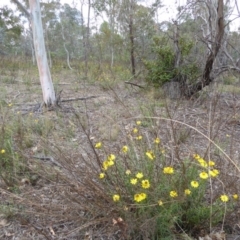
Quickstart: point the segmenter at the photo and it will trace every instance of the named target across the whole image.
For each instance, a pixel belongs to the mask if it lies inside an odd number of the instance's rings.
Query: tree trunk
[[[134,41],[133,24],[133,11],[134,11],[133,7],[133,3],[131,0],[130,7],[130,11],[129,28],[130,43],[130,47],[131,63],[132,71],[132,75],[135,76],[136,70],[135,64],[134,47],[135,47],[134,45]]]
[[[41,17],[41,13],[39,0],[29,0],[30,11],[30,15],[27,9],[17,0],[12,0],[18,7],[26,16],[29,20],[31,22],[31,26],[33,34],[33,39],[35,52],[39,73],[43,96],[43,100],[45,104],[47,107],[54,106],[56,103],[56,99],[55,94],[48,63],[47,58],[44,39],[42,23]]]
[[[43,99],[46,106],[48,107],[52,106],[56,104],[56,99],[53,85],[50,72],[48,63],[47,58],[45,46],[43,31],[41,16],[40,5],[39,0],[29,0],[29,3],[31,16],[30,21],[31,19],[31,25],[33,33],[33,38],[36,58],[39,72],[40,79],[43,95]]]
[[[214,79],[211,75],[211,74],[213,67],[214,62],[221,46],[221,44],[224,34],[224,16],[223,11],[224,7],[223,0],[218,0],[218,5],[216,10],[217,12],[217,24],[216,29],[217,31],[216,36],[213,43],[212,44],[212,48],[208,57],[204,68],[203,75],[201,81],[198,82],[188,87],[186,86],[184,89],[184,95],[188,97],[190,97],[196,93],[200,91],[205,87],[209,85]]]

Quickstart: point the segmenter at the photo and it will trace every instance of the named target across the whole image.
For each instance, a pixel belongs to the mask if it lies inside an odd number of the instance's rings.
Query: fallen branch
[[[127,84],[128,84],[139,87],[140,88],[144,88],[144,87],[138,84],[127,81],[124,82]]]
[[[33,158],[41,160],[45,162],[45,161],[49,161],[50,162],[54,165],[58,166],[58,167],[62,168],[62,165],[57,162],[52,158],[54,157],[48,156],[50,157],[45,156],[47,157],[41,157],[33,156]]]
[[[67,102],[81,100],[85,100],[99,97],[97,96],[88,96],[90,97],[85,97],[73,98],[65,99],[61,99],[60,102]]]

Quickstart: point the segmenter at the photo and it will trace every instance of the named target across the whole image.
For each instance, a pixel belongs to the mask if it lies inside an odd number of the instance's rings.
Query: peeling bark
[[[43,97],[44,102],[47,107],[54,106],[56,103],[56,99],[50,71],[47,59],[43,30],[41,16],[40,5],[39,0],[29,0],[31,26],[32,28],[34,45],[36,58],[38,67],[41,85],[42,89]]]

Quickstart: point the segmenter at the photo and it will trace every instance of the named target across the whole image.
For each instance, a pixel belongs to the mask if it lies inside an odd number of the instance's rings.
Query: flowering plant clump
[[[211,160],[207,161],[198,154],[194,154],[192,159],[183,160],[181,164],[170,161],[166,158],[167,154],[163,147],[159,137],[150,139],[146,139],[141,132],[141,128],[134,128],[131,132],[131,145],[126,144],[120,147],[118,154],[111,153],[106,156],[102,162],[100,172],[98,177],[102,184],[106,184],[106,189],[112,202],[118,209],[122,209],[125,215],[131,219],[136,215],[143,225],[144,218],[155,219],[160,223],[158,227],[166,230],[166,226],[172,228],[171,222],[175,219],[177,225],[184,229],[192,229],[199,225],[199,228],[213,216],[215,217],[214,222],[219,222],[224,215],[223,205],[226,207],[229,202],[236,203],[238,200],[238,195],[235,191],[231,195],[225,191],[214,194],[212,205],[205,199],[209,199],[209,184],[215,182],[220,176],[220,171],[215,161]],[[137,120],[136,125],[140,126],[141,122]],[[140,136],[142,141],[136,142]]]

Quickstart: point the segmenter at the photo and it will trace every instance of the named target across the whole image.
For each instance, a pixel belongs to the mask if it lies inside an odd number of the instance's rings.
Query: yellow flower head
[[[157,137],[154,141],[155,144],[159,144],[161,141],[159,140],[161,139]]]
[[[102,165],[103,170],[107,170],[109,166],[109,161],[107,160],[105,160]]]
[[[108,163],[107,163],[109,167],[114,165],[114,161],[112,160],[107,160]]]
[[[131,180],[130,178],[130,182],[132,185],[136,185],[138,180],[137,178],[132,178]]]
[[[233,194],[233,199],[238,200],[238,194]]]
[[[150,186],[149,180],[142,180],[142,188],[146,189],[151,187]]]
[[[215,166],[215,162],[210,160],[208,163],[209,167]]]
[[[158,202],[159,207],[160,206],[164,205],[163,204],[163,203],[160,199]]]
[[[120,195],[116,194],[114,195],[113,196],[113,201],[116,202],[120,200]]]
[[[141,121],[136,121],[137,126],[138,125],[141,125]]]
[[[208,165],[206,161],[202,158],[199,158],[198,161],[201,166],[205,168],[209,166]]]
[[[114,161],[116,158],[117,157],[113,154],[110,154],[108,157],[108,161]]]
[[[228,196],[224,194],[225,195],[221,195],[220,198],[222,202],[228,202],[229,198]]]
[[[199,183],[196,181],[191,181],[191,186],[194,188],[198,188],[199,187]]]
[[[166,174],[173,174],[174,173],[174,169],[171,167],[166,167],[163,169],[163,173]]]
[[[127,153],[129,149],[128,150],[128,146],[123,146],[122,148],[122,152]]]
[[[100,179],[103,179],[105,177],[105,173],[100,173],[99,176]]]
[[[136,140],[142,140],[142,136],[140,135],[136,137]]]
[[[196,154],[193,154],[193,158],[197,160],[201,158],[200,155]]]
[[[134,128],[133,131],[133,133],[138,133],[138,129],[136,128]]]
[[[125,173],[127,174],[125,175],[130,175],[131,173],[132,172],[128,169],[128,171],[127,169]]]
[[[209,177],[208,174],[209,173],[203,172],[202,172],[199,174],[200,178],[205,179],[207,179]]]
[[[191,193],[190,189],[185,189],[184,191],[185,195],[190,195]]]
[[[152,151],[148,151],[147,150],[146,155],[150,160],[154,160],[155,158],[155,156],[153,152]]]
[[[136,178],[140,179],[143,178],[143,173],[139,172],[136,174]]]
[[[144,193],[137,193],[139,194],[135,194],[134,197],[134,201],[139,202],[140,202],[146,199],[147,197],[148,196]]]
[[[100,149],[102,146],[102,144],[103,143],[99,142],[95,144],[95,148],[97,149]]]
[[[14,104],[11,103],[9,103],[8,106],[10,107]]]
[[[211,177],[217,177],[215,176],[219,175],[219,171],[216,169],[211,169],[213,170],[209,170],[209,173]]]
[[[169,193],[170,197],[174,198],[178,196],[178,193],[175,191],[170,191],[170,195]]]
[[[1,152],[1,154],[4,154],[6,152],[5,149],[2,149]]]

